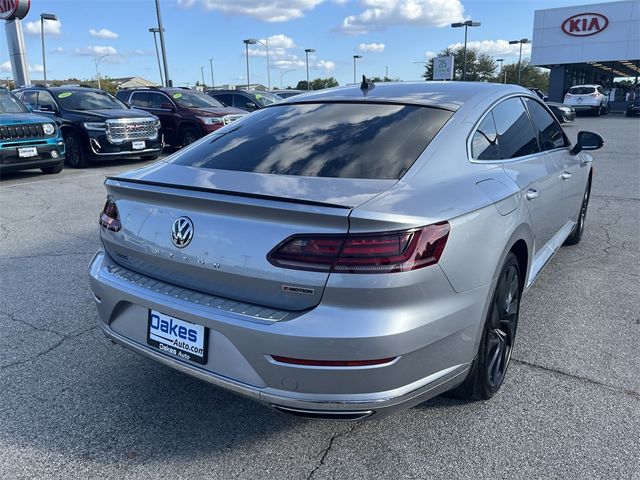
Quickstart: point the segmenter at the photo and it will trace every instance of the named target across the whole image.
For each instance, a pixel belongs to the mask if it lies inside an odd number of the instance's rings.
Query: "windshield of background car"
[[[252,95],[261,106],[266,106],[275,103],[281,102],[282,98],[270,93],[262,92],[257,93],[253,93]]]
[[[93,91],[72,90],[66,91],[61,90],[53,92],[54,95],[63,108],[73,110],[90,110],[113,109],[127,109],[128,107],[115,97],[105,92]]]
[[[595,88],[593,87],[574,87],[569,90],[570,95],[571,94],[576,95],[584,95],[588,94],[595,93]]]
[[[8,93],[0,93],[0,113],[28,113],[29,111],[23,104],[12,95]]]
[[[256,111],[242,120],[211,134],[206,140],[176,156],[171,163],[195,167],[270,174],[323,177],[381,179],[400,179],[454,113],[443,109],[409,105],[361,103],[315,103],[279,105]]]
[[[190,92],[184,91],[186,92],[175,92],[170,95],[173,100],[180,106],[184,108],[225,108],[222,104],[207,94]]]

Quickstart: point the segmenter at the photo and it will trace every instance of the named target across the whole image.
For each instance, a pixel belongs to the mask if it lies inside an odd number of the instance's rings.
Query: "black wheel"
[[[67,133],[65,136],[65,155],[67,164],[73,168],[84,168],[89,164],[79,138],[75,133]]]
[[[62,161],[57,164],[53,166],[46,167],[40,168],[44,175],[45,174],[56,174],[60,173],[63,169],[63,167],[64,161]]]
[[[151,161],[155,160],[160,156],[156,154],[154,155],[146,155],[139,157],[144,161]]]
[[[188,145],[194,142],[200,138],[198,130],[195,127],[187,126],[182,129],[181,138],[181,144],[183,147]]]
[[[583,201],[581,205],[580,211],[577,222],[574,228],[571,233],[567,238],[564,243],[564,245],[575,245],[579,243],[583,234],[589,200],[590,192],[590,184],[588,184],[583,197]]]
[[[485,323],[477,355],[467,377],[461,385],[450,391],[447,395],[464,400],[486,400],[492,397],[500,388],[504,380],[510,360],[516,334],[521,294],[521,272],[516,256],[510,251],[501,270]]]
[[[601,116],[602,112],[602,105],[599,105],[594,111],[594,115],[597,117]]]

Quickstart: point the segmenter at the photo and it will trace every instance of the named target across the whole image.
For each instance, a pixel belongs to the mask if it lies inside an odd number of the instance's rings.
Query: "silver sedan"
[[[300,417],[348,420],[378,418],[445,392],[469,400],[489,399],[499,390],[505,377],[515,339],[521,298],[560,246],[581,241],[592,179],[592,157],[584,151],[597,149],[604,143],[599,135],[582,131],[573,147],[549,109],[527,89],[497,84],[434,82],[376,85],[365,82],[360,86],[334,89],[296,96],[256,112],[213,133],[159,163],[106,179],[107,200],[100,218],[101,249],[90,264],[90,276],[102,330],[111,340],[166,365]]]

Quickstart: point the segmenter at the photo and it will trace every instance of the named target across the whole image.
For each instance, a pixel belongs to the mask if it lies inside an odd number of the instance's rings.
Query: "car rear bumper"
[[[157,292],[143,281],[134,280],[140,275],[124,280],[109,273],[113,261],[105,252],[98,252],[90,265],[90,280],[99,314],[99,326],[107,337],[119,344],[182,372],[268,405],[278,410],[303,417],[344,420],[378,418],[422,402],[452,388],[464,379],[476,349],[476,339],[490,285],[465,294],[450,293],[458,298],[447,308],[446,299],[437,299],[438,306],[426,318],[424,324],[407,329],[402,320],[393,322],[394,328],[371,328],[361,336],[344,338],[344,322],[379,324],[366,308],[339,319],[335,319],[336,311],[322,305],[310,310],[295,313],[291,319],[282,321],[253,320],[239,314],[194,303],[177,287],[167,293]],[[150,308],[186,321],[206,326],[209,330],[208,363],[202,365],[165,354],[146,343],[148,313]],[[383,365],[348,367],[325,367],[284,364],[274,360],[270,355],[293,356],[300,351],[309,352],[308,357],[297,354],[297,358],[321,358],[320,353],[335,359],[394,358]],[[324,321],[328,327],[320,338],[309,328],[309,336],[304,335],[305,325],[316,325]],[[443,275],[439,267],[434,266],[434,275]],[[343,329],[336,330],[336,325],[343,325]]]

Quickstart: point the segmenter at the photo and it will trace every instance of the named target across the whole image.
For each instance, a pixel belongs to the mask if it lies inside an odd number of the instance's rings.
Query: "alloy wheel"
[[[65,139],[65,153],[68,164],[73,167],[77,167],[81,163],[80,152],[78,144],[75,138],[70,136]]]

